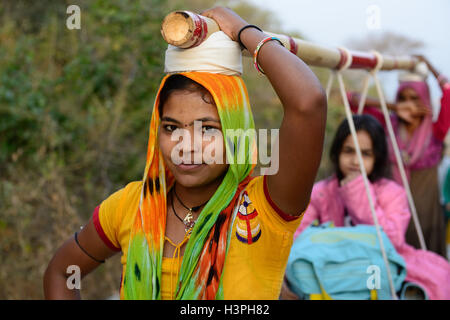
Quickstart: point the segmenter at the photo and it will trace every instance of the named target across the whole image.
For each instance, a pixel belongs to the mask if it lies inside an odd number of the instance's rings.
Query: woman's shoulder
[[[133,181],[118,190],[105,199],[95,210],[93,216],[94,225],[100,237],[108,247],[109,247],[113,250],[119,250],[126,245],[125,241],[131,227],[138,203],[142,184],[142,181]]]
[[[137,199],[140,195],[142,187],[142,181],[132,181],[127,184],[113,193],[103,201],[100,205],[102,211],[106,211],[115,210],[122,204],[132,201],[132,199]]]
[[[123,188],[125,192],[126,192],[129,194],[135,194],[138,193],[139,195],[142,189],[142,185],[143,185],[142,181],[133,181],[131,182],[130,182]]]
[[[134,181],[127,183],[124,187],[116,191],[113,195],[116,194],[120,196],[125,196],[123,195],[132,196],[138,194],[140,194],[142,187],[142,181]]]

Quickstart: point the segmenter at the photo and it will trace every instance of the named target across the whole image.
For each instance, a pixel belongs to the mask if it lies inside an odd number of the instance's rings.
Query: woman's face
[[[415,123],[419,123],[425,115],[429,114],[429,110],[422,101],[418,93],[414,89],[410,88],[405,88],[399,93],[398,98],[396,112],[399,117],[406,122],[411,124]]]
[[[349,175],[355,175],[360,174],[360,168],[355,146],[351,135],[348,135],[343,144],[339,157],[339,167],[345,179]],[[371,174],[373,170],[375,162],[375,157],[371,138],[369,134],[364,130],[358,130],[357,133],[357,139],[361,150],[363,162],[367,175]]]
[[[420,97],[416,91],[414,89],[410,88],[405,88],[399,93],[398,98],[398,102],[412,102],[415,104],[419,104],[421,101]]]
[[[158,137],[160,149],[166,165],[173,175],[178,183],[186,187],[198,187],[207,185],[223,176],[228,168],[225,158],[225,149],[220,120],[216,107],[210,94],[201,90],[195,91],[179,90],[170,94],[162,109],[161,120]]]

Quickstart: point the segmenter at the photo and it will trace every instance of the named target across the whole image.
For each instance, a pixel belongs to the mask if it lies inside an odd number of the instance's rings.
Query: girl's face
[[[225,158],[225,149],[220,120],[216,107],[210,94],[202,91],[195,91],[179,90],[170,94],[162,109],[158,138],[160,149],[167,168],[171,171],[178,183],[186,187],[199,187],[207,185],[222,177],[228,169]]]
[[[360,173],[360,168],[355,146],[351,135],[348,135],[343,144],[339,157],[339,167],[345,179],[349,175],[356,175]],[[373,149],[372,142],[370,135],[364,130],[358,130],[357,133],[357,139],[361,150],[363,162],[367,175],[369,176],[373,170],[375,162],[375,157]]]

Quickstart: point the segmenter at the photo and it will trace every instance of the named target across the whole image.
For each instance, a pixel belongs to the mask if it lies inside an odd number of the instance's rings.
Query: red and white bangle
[[[254,52],[253,57],[253,62],[255,67],[257,71],[262,72],[260,73],[265,74],[261,67],[259,65],[257,61],[257,58],[260,50],[263,45],[269,41],[274,40],[278,41],[282,46],[284,46],[280,39],[276,37],[266,37],[259,42]]]

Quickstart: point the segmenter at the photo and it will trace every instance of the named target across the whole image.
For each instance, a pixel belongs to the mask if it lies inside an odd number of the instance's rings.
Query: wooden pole
[[[340,69],[346,62],[349,57],[352,61],[349,67],[351,69],[373,69],[377,64],[377,56],[371,52],[365,52],[350,50],[343,50],[339,48],[333,48],[319,45],[286,35],[273,33],[264,31],[268,35],[278,37],[287,49],[298,56],[308,65],[328,68],[333,69]],[[220,30],[216,22],[211,19],[189,11],[176,11],[167,15],[162,22],[161,33],[166,42],[172,45],[182,48],[191,48],[199,45],[213,33]],[[396,56],[382,55],[383,61],[380,70],[413,70],[416,65],[419,61],[416,58],[408,56]],[[247,56],[252,56],[246,49],[243,54]],[[352,56],[348,57],[347,52]]]

